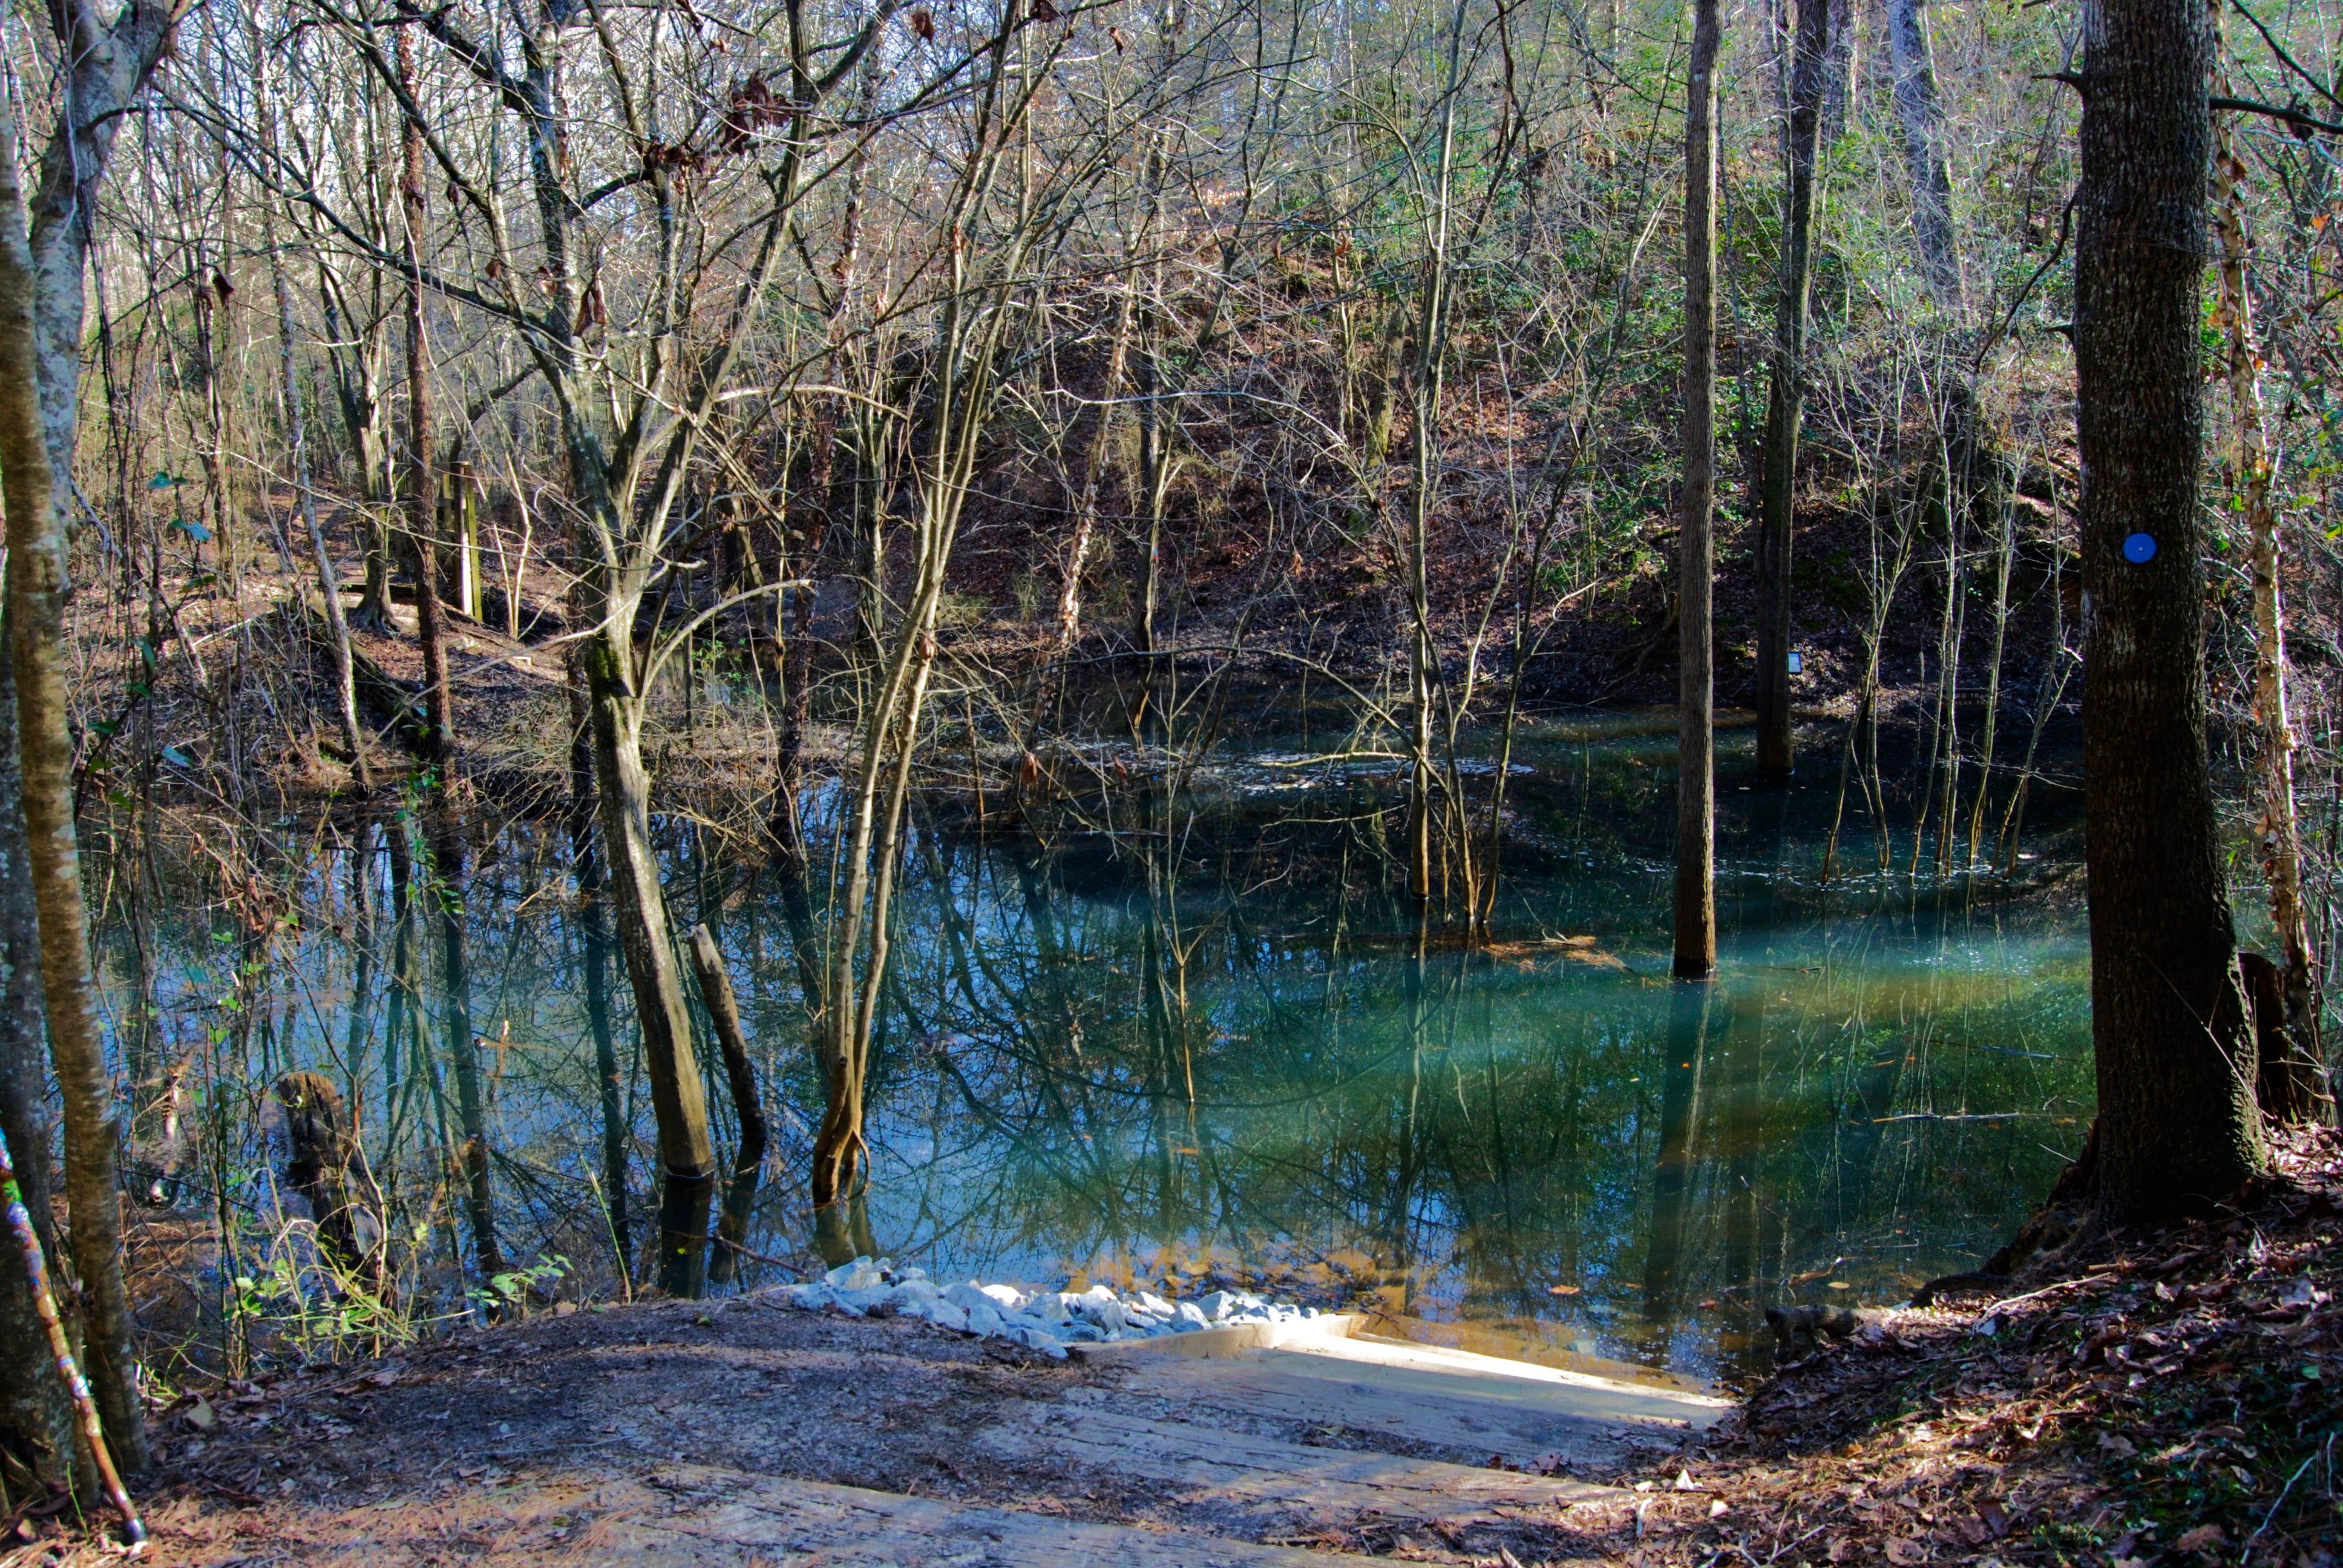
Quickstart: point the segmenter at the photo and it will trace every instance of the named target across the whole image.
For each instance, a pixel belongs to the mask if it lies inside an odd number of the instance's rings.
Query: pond
[[[1668,982],[1674,739],[1653,724],[1531,725],[1512,756],[1503,868],[1489,942],[1468,950],[1400,896],[1389,869],[1389,763],[1314,759],[1330,738],[1262,719],[1168,781],[1022,817],[939,806],[916,817],[870,1086],[872,1173],[860,1223],[877,1248],[939,1275],[1026,1282],[1237,1279],[1380,1312],[1385,1331],[1553,1362],[1736,1380],[1765,1363],[1757,1312],[1777,1299],[1881,1304],[1990,1251],[2078,1145],[2091,1109],[2087,963],[2071,794],[2036,785],[2020,880],[1912,872],[1908,822],[1882,840],[1828,742],[1790,792],[1749,789],[1746,732],[1722,737],[1718,875],[1723,974],[1704,1002]],[[175,856],[142,907],[136,868],[110,863],[103,960],[116,1042],[141,1097],[133,1152],[161,1197],[265,1236],[281,1210],[262,1135],[265,1086],[293,1066],[327,1072],[357,1104],[370,1160],[417,1257],[412,1291],[459,1305],[447,1256],[471,1244],[443,1152],[458,1141],[449,1035],[469,1023],[505,1256],[560,1259],[568,1292],[618,1288],[602,1197],[611,1135],[629,1173],[629,1243],[639,1252],[656,1156],[621,968],[606,957],[618,1081],[607,1102],[597,1065],[592,948],[558,821],[516,821],[474,839],[461,900],[468,972],[458,1017],[429,925],[394,919],[393,880],[425,888],[430,865],[419,824],[399,817],[279,828],[289,903],[228,885],[197,848]],[[672,912],[709,920],[729,961],[775,1135],[745,1247],[767,1259],[809,1261],[805,1160],[821,1105],[787,928],[756,859],[669,821]],[[703,1043],[721,1159],[733,1137],[720,1070]],[[153,1015],[134,1007],[143,952],[152,966]],[[739,1283],[781,1277],[779,1263],[749,1259]],[[173,1081],[182,1124],[175,1139],[162,1119]]]

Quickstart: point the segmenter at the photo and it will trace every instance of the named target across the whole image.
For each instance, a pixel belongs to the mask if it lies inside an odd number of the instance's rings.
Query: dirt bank
[[[1853,1340],[1786,1368],[1704,1442],[1625,1480],[1646,1487],[1644,1536],[1632,1555],[1647,1563],[2001,1563],[2006,1564],[2334,1563],[2343,1533],[2337,1467],[2343,1432],[2343,1268],[2334,1251],[2343,1222],[2343,1162],[2332,1132],[2287,1137],[2273,1174],[2212,1221],[2079,1241],[2054,1267],[2017,1283],[2020,1294],[1936,1311],[1891,1312]]]

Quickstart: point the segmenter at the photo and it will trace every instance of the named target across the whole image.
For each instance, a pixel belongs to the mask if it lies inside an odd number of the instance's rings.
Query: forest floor
[[[1522,1568],[1535,1563],[2147,1564],[2221,1563],[2329,1568],[2343,1533],[2335,1452],[2343,1434],[2343,1148],[2331,1132],[2282,1138],[2274,1171],[2220,1217],[2149,1231],[2084,1232],[2013,1296],[1873,1313],[1852,1339],[1786,1365],[1709,1430],[1681,1438],[1612,1426],[1591,1446],[1534,1459],[1342,1425],[1228,1416],[1216,1476],[1260,1451],[1245,1485],[1203,1484],[1150,1452],[1147,1433],[1197,1413],[1167,1408],[1163,1362],[1053,1363],[909,1322],[859,1321],[781,1311],[767,1297],[560,1311],[396,1354],[188,1393],[155,1422],[161,1462],[146,1497],[155,1562],[218,1568],[282,1563],[1083,1563],[1296,1565],[1369,1558]],[[119,1559],[119,1550],[28,1520],[0,1567]],[[1423,1516],[1355,1504],[1403,1471],[1416,1475]]]

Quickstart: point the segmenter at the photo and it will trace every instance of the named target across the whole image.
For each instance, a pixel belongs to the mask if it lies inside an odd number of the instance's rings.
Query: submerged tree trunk
[[[2084,487],[2081,516],[2087,641],[2084,702],[2087,866],[2102,1203],[2118,1220],[2159,1216],[2223,1200],[2265,1164],[2207,752],[2203,548],[2197,487],[2203,433],[2200,326],[2213,30],[2202,0],[2104,0],[2087,14],[2077,233],[2075,336]]]
[[[455,1078],[462,1136],[461,1161],[467,1183],[467,1211],[474,1242],[476,1271],[483,1284],[507,1271],[497,1231],[485,1105],[479,1081],[478,1052],[469,1012],[468,954],[465,920],[465,846],[451,808],[443,797],[429,816],[429,843],[440,921],[443,992],[448,1048]]]
[[[1685,128],[1685,316],[1678,597],[1679,646],[1679,726],[1674,972],[1679,980],[1704,980],[1715,973],[1716,955],[1714,868],[1714,661],[1712,623],[1714,555],[1712,530],[1715,498],[1714,439],[1717,153],[1715,65],[1720,43],[1716,0],[1695,0]]]
[[[2294,756],[2282,600],[2280,519],[2272,498],[2273,462],[2258,374],[2261,359],[2254,326],[2247,267],[2249,246],[2242,192],[2246,173],[2224,126],[2217,128],[2216,223],[2219,237],[2219,322],[2226,329],[2226,370],[2243,518],[2249,546],[2255,625],[2255,718],[2258,730],[2258,847],[2273,925],[2280,949],[2278,1001],[2284,1026],[2271,1037],[2280,1054],[2259,1061],[2256,1075],[2263,1113],[2279,1121],[2314,1121],[2320,1113],[2318,977],[2303,900],[2300,839],[2295,799]]]
[[[572,721],[569,829],[579,902],[579,925],[588,1020],[594,1044],[598,1100],[603,1138],[603,1201],[608,1234],[621,1280],[632,1279],[628,1209],[628,1131],[623,1107],[620,1073],[611,1024],[608,968],[609,939],[603,902],[603,883],[595,841],[595,789],[590,740],[591,726],[582,678],[573,653],[567,674]]]
[[[690,1020],[672,947],[656,852],[649,838],[649,779],[642,765],[639,730],[645,701],[634,688],[630,646],[631,603],[604,608],[604,628],[586,648],[596,775],[608,884],[648,1062],[661,1156],[659,1287],[677,1296],[696,1297],[704,1288],[709,1213],[717,1172],[703,1088],[691,1041]]]
[[[1765,782],[1785,783],[1794,766],[1791,686],[1787,667],[1792,607],[1792,561],[1797,452],[1806,383],[1805,352],[1816,192],[1817,146],[1831,15],[1848,0],[1799,0],[1792,60],[1788,134],[1787,230],[1781,264],[1762,475],[1758,554],[1759,596],[1756,700],[1758,774]]]
[[[89,1376],[117,1467],[130,1476],[146,1470],[146,1446],[122,1249],[115,1094],[97,1016],[73,799],[74,746],[64,666],[67,638],[64,610],[68,578],[65,528],[45,439],[35,359],[35,273],[16,173],[15,133],[11,112],[0,108],[0,476],[5,476],[7,630],[15,680],[23,810],[52,1055],[65,1106],[66,1181]]]
[[[729,1283],[735,1276],[749,1215],[759,1186],[769,1137],[752,1062],[729,976],[712,932],[702,923],[691,934],[693,964],[724,1064],[739,1126],[739,1139],[709,1260],[709,1277],[716,1283]]]

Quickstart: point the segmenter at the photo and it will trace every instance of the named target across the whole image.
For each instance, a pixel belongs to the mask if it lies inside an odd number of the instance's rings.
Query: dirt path
[[[149,1513],[159,1563],[257,1568],[264,1564],[1071,1563],[1299,1565],[1368,1553],[1455,1563],[1586,1562],[1629,1516],[1633,1496],[1571,1476],[1624,1463],[1639,1443],[1665,1447],[1725,1407],[1685,1395],[1382,1341],[1268,1350],[1182,1335],[1213,1357],[1154,1350],[1056,1363],[906,1321],[860,1321],[788,1310],[754,1296],[718,1304],[662,1303],[584,1312],[474,1333],[370,1366],[338,1367],[226,1394],[163,1421],[164,1469]]]

